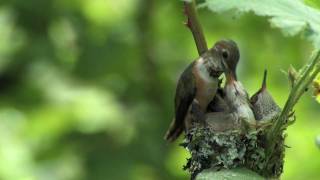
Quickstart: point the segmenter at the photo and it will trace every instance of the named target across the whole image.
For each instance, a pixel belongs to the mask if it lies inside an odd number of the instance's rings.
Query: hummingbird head
[[[229,70],[230,70],[236,80],[236,70],[237,64],[239,60],[240,56],[239,49],[236,43],[232,40],[221,40],[217,42],[216,42],[212,49],[213,49],[214,52],[219,58],[220,59],[226,63]]]

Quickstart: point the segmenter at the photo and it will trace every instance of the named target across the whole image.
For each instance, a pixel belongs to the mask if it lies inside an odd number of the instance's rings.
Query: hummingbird
[[[236,80],[237,78],[236,71],[237,65],[239,61],[240,57],[239,49],[237,45],[234,41],[230,40],[229,39],[229,43],[232,44],[228,47],[224,47],[222,43],[220,46],[222,46],[220,49],[222,49],[223,60],[226,62],[228,70],[232,72],[232,73]],[[222,81],[221,79],[217,93],[213,100],[210,103],[208,107],[208,111],[211,112],[224,112],[229,111],[229,107],[224,98],[225,98],[225,94],[224,90],[220,85]]]
[[[236,62],[234,67],[230,67],[226,60],[222,62],[225,70],[226,79],[226,83],[224,89],[225,96],[224,98],[229,107],[229,113],[231,113],[234,115],[234,119],[238,120],[240,123],[244,121],[248,123],[250,126],[255,125],[255,119],[254,114],[250,106],[251,106],[248,94],[240,81],[237,80],[236,71]],[[235,58],[231,61],[238,62],[241,55],[237,54],[233,54],[229,52],[228,51],[227,55],[231,57],[228,58]]]
[[[221,40],[216,42],[214,46],[190,64],[184,71],[180,77],[177,85],[175,97],[175,117],[172,121],[170,126],[165,136],[165,139],[171,142],[177,139],[182,132],[186,131],[192,127],[192,117],[190,113],[193,102],[197,103],[201,112],[206,113],[208,105],[212,100],[216,94],[217,90],[219,86],[219,78],[223,71],[222,60],[228,56],[226,52],[227,50],[231,51],[237,47],[235,43],[231,40]]]
[[[255,119],[258,121],[267,120],[271,120],[278,115],[281,111],[280,107],[278,106],[271,95],[267,90],[266,80],[267,76],[267,70],[265,70],[264,73],[262,84],[261,88],[250,98],[250,101],[253,107],[253,109],[252,107],[255,117]]]

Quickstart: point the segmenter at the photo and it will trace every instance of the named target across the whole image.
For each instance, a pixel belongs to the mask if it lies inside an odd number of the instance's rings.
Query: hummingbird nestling
[[[251,105],[249,101],[249,97],[246,91],[240,81],[237,81],[237,78],[235,70],[236,66],[232,67],[231,65],[231,68],[227,62],[228,61],[223,61],[223,65],[225,69],[226,79],[226,83],[224,89],[225,96],[224,98],[229,107],[229,112],[234,114],[236,118],[240,122],[244,121],[248,123],[250,124],[248,125],[256,125],[255,121],[254,114],[250,107]],[[233,58],[233,61],[237,62],[238,61],[240,57],[239,53],[235,54],[232,54],[232,52],[227,52],[229,58]]]
[[[267,74],[267,70],[265,70],[262,84],[261,88],[251,97],[250,101],[253,107],[252,107],[255,117],[256,120],[258,121],[267,120],[271,120],[278,115],[281,111],[280,107],[278,106],[274,100],[271,95],[267,90],[266,82]]]
[[[165,136],[165,139],[171,142],[174,141],[185,129],[185,131],[191,128],[192,122],[190,112],[190,106],[193,102],[197,102],[202,113],[205,113],[208,105],[216,94],[219,84],[219,76],[223,73],[222,60],[227,56],[225,48],[233,49],[231,47],[235,46],[235,42],[228,40],[222,40],[217,42],[214,46],[189,65],[184,71],[180,77],[176,90],[175,99],[175,117],[172,122]]]

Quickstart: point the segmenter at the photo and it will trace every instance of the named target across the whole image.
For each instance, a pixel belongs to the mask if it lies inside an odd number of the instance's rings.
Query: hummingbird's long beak
[[[236,80],[234,75],[232,71],[230,69],[225,61],[226,60],[222,60],[222,66],[224,70],[227,80],[228,83],[232,83]]]

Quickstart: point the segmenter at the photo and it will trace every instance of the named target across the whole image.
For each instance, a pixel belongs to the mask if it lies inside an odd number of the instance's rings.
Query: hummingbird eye
[[[227,50],[223,49],[222,52],[222,56],[225,60],[226,59],[229,57],[229,54]]]

